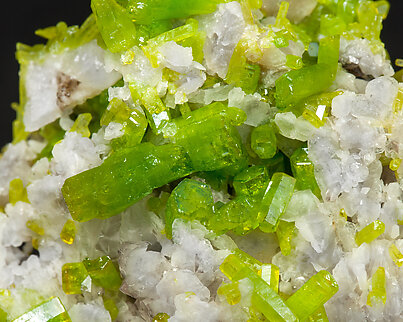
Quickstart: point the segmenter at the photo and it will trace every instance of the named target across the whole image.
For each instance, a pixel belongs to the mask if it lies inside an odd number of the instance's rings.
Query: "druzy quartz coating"
[[[379,34],[390,7],[385,0],[201,0],[91,0],[92,13],[80,27],[61,23],[35,32],[47,40],[47,44],[32,46],[17,44],[17,58],[21,66],[20,103],[12,105],[18,114],[13,126],[14,141],[3,149],[0,164],[0,321],[98,321],[196,321],[398,321],[403,314],[402,287],[403,243],[399,226],[403,223],[403,134],[403,87],[401,72],[394,73]]]

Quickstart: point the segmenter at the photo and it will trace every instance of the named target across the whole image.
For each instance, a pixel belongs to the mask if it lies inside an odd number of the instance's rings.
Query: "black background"
[[[90,0],[24,0],[20,1],[7,1],[1,10],[2,14],[0,21],[0,29],[1,33],[0,44],[0,53],[1,57],[0,64],[1,68],[0,91],[0,146],[2,146],[11,140],[12,135],[11,126],[11,122],[15,117],[15,112],[10,108],[11,102],[18,102],[18,66],[14,55],[16,42],[21,42],[31,45],[41,42],[41,38],[34,35],[34,30],[53,25],[60,21],[65,21],[68,25],[81,24],[90,13]],[[403,58],[403,29],[402,24],[403,4],[403,0],[391,0],[392,9],[386,22],[385,20],[382,38],[391,57],[392,61],[399,57]]]

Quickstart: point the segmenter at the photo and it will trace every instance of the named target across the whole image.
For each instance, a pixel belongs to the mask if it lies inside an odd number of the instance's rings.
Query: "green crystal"
[[[208,14],[215,11],[217,4],[224,1],[220,0],[208,0],[202,1],[190,0],[149,0],[145,1],[141,0],[128,0],[127,8],[130,12],[134,21],[140,24],[149,24],[156,20],[160,20],[184,18],[194,15]]]
[[[67,263],[63,265],[62,270],[62,285],[63,291],[67,294],[80,294],[84,291],[91,291],[91,280],[87,271],[82,261],[77,263]]]
[[[241,42],[239,42],[234,51],[230,61],[227,74],[225,78],[226,82],[242,89],[245,93],[250,94],[255,93],[260,77],[260,66],[258,65],[248,63],[245,54],[246,45]]]
[[[73,244],[73,242],[74,242],[77,230],[75,223],[73,220],[68,220],[64,225],[60,234],[60,237],[63,242],[69,245]]]
[[[269,178],[269,176],[266,168],[262,166],[254,166],[247,168],[235,176],[233,180],[233,186],[237,195],[254,195],[258,193],[267,186],[267,182]]]
[[[122,281],[119,272],[112,261],[109,256],[103,256],[92,260],[88,259],[84,259],[83,263],[94,284],[102,287],[106,290],[112,290],[116,291],[120,288]]]
[[[334,278],[329,272],[322,270],[312,277],[299,289],[290,297],[286,301],[287,305],[302,322],[323,306],[338,290],[338,286]]]
[[[119,52],[128,49],[136,44],[136,28],[131,18],[124,8],[119,5],[115,0],[91,0],[91,8],[95,15],[98,28],[107,47],[113,53]]]
[[[117,317],[119,313],[119,310],[113,298],[110,298],[105,295],[103,297],[103,301],[104,307],[109,313],[113,322]]]
[[[89,113],[81,113],[83,114],[79,114],[72,127],[69,132],[76,132],[83,136],[84,137],[90,137],[91,133],[88,127],[91,121],[92,117],[93,116]]]
[[[12,322],[31,322],[35,321],[46,322],[72,322],[59,298],[53,298],[37,306],[28,312],[17,318]]]
[[[294,178],[287,175],[283,173],[275,173],[272,177],[270,182],[268,186],[262,201],[262,211],[265,215],[264,221],[260,225],[260,229],[265,232],[272,232],[276,230],[279,222],[280,218],[284,213],[292,196],[296,180]]]
[[[220,270],[232,281],[238,281],[245,278],[249,279],[253,285],[254,288],[252,296],[252,307],[262,313],[270,321],[297,321],[296,315],[292,312],[277,293],[271,288],[269,284],[262,279],[257,273],[256,269],[260,269],[257,263],[260,263],[253,259],[251,260],[249,255],[240,254],[242,255],[233,254],[229,255],[220,266]],[[242,257],[246,257],[246,261],[242,261]]]
[[[280,274],[279,269],[276,265],[272,264],[263,264],[261,265],[261,269],[259,272],[262,279],[268,284],[269,284],[272,289],[277,293],[278,293],[279,289],[279,279],[280,281],[279,272]]]
[[[317,310],[316,312],[309,316],[308,321],[311,322],[329,322],[326,311],[323,305],[322,307]]]
[[[274,129],[270,124],[265,124],[257,127],[252,130],[251,135],[251,147],[254,152],[262,159],[269,159],[275,156],[277,149],[277,141]]]
[[[292,240],[295,235],[295,223],[293,222],[288,222],[281,220],[280,221],[276,231],[276,234],[280,248],[281,252],[284,256],[288,256],[291,252],[292,248]]]
[[[27,191],[25,187],[24,186],[23,182],[20,178],[16,178],[16,179],[11,180],[9,184],[9,202],[13,205],[20,201],[24,202],[29,203],[29,201],[27,195]]]
[[[318,64],[287,72],[276,81],[276,95],[277,105],[279,108],[283,108],[295,105],[302,100],[310,96],[324,91],[331,85],[335,78],[338,66],[339,48],[340,38],[331,36],[322,39],[320,42],[318,57]]]
[[[389,247],[389,253],[391,258],[395,264],[399,267],[401,267],[403,264],[403,255],[400,251],[396,246],[397,245],[393,244]]]
[[[218,295],[225,296],[225,297],[227,301],[230,305],[234,305],[240,302],[241,298],[241,293],[239,289],[239,281],[223,284],[218,288],[217,293]]]
[[[168,200],[165,215],[165,230],[168,238],[172,238],[172,224],[176,218],[180,218],[188,220],[198,220],[202,222],[212,215],[214,202],[211,190],[207,185],[201,182],[189,179],[184,179],[179,184],[172,192]]]
[[[111,155],[98,167],[86,171],[67,179],[62,188],[63,195],[73,219],[77,221],[87,221],[94,218],[107,218],[120,212],[152,192],[156,188],[183,177],[193,172],[189,159],[183,148],[174,145],[156,146],[150,143],[143,143],[134,147],[120,150]]]
[[[321,198],[321,192],[317,184],[315,177],[314,171],[314,167],[313,163],[309,160],[308,155],[308,148],[303,147],[296,150],[292,155],[290,159],[291,167],[293,175],[296,179],[296,183],[295,188],[299,190],[304,190],[309,189],[319,198]]]
[[[368,294],[367,301],[367,305],[372,306],[373,306],[380,303],[385,304],[386,300],[386,285],[385,270],[383,267],[379,267],[372,277],[372,288],[370,292]]]
[[[356,233],[355,240],[358,246],[359,246],[364,242],[369,244],[371,242],[377,238],[382,234],[384,233],[385,229],[385,225],[382,221],[376,220],[365,227],[361,230]]]
[[[168,321],[170,317],[167,313],[159,313],[157,314],[153,317],[152,322],[168,322]]]

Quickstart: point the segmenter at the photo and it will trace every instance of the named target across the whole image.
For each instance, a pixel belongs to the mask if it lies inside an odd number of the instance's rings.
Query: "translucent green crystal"
[[[276,233],[281,252],[284,256],[286,256],[290,254],[292,249],[292,240],[295,235],[295,223],[293,222],[287,222],[282,220],[281,219],[277,228]]]
[[[259,272],[262,279],[268,284],[269,284],[272,289],[277,293],[278,293],[279,289],[279,278],[280,280],[279,273],[279,269],[276,265],[272,264],[262,264],[261,269]]]
[[[80,134],[84,137],[90,137],[91,133],[88,127],[91,121],[92,117],[93,116],[89,113],[81,113],[83,114],[79,114],[72,127],[69,132],[76,132]]]
[[[323,305],[322,307],[317,310],[316,312],[309,316],[308,321],[311,322],[329,322],[326,311]]]
[[[167,109],[162,102],[158,95],[156,87],[147,86],[140,82],[131,82],[129,85],[132,96],[134,100],[139,99],[149,114],[153,115],[154,114],[158,114]]]
[[[272,177],[264,196],[262,202],[262,213],[266,214],[264,220],[260,225],[260,229],[265,232],[272,232],[276,230],[280,219],[281,215],[283,215],[287,207],[293,193],[296,180],[294,178],[287,175],[283,173],[275,173]]]
[[[120,212],[152,192],[156,188],[183,177],[194,171],[189,159],[182,147],[173,145],[155,146],[150,143],[143,143],[134,147],[120,150],[111,155],[98,167],[86,171],[67,179],[62,188],[63,195],[73,219],[77,221],[87,221],[94,218],[107,218]]]
[[[255,92],[260,78],[260,66],[254,64],[248,63],[247,59],[245,55],[245,46],[241,41],[235,49],[231,58],[229,65],[227,74],[225,78],[226,82],[242,89],[245,93],[250,94]]]
[[[337,283],[333,277],[329,272],[322,270],[312,277],[299,289],[290,297],[286,300],[286,304],[302,322],[319,309],[338,291],[338,287]]]
[[[139,144],[142,140],[146,131],[148,123],[143,113],[142,113],[135,109],[130,109],[121,99],[114,98],[110,102],[100,121],[101,126],[107,126],[111,122],[122,124],[124,133],[121,137],[113,139],[111,143],[113,150],[124,148],[122,147],[131,147]]]
[[[30,229],[32,231],[41,236],[43,236],[45,233],[45,231],[41,224],[38,221],[34,220],[28,220],[26,223],[26,227]]]
[[[119,313],[119,310],[113,298],[108,298],[108,297],[104,295],[103,298],[103,303],[105,308],[109,313],[113,322],[117,317]]]
[[[179,184],[172,192],[168,200],[165,215],[165,230],[168,238],[172,238],[172,223],[176,218],[180,218],[188,220],[198,220],[202,222],[212,215],[214,202],[211,190],[206,184],[195,180],[187,179],[183,179]]]
[[[327,89],[331,85],[335,78],[337,70],[340,38],[335,36],[323,38],[320,42],[318,58],[318,64],[287,72],[276,81],[276,101],[278,107],[283,108],[294,105],[303,99],[315,94],[317,94]]]
[[[168,321],[170,317],[167,313],[159,313],[153,317],[152,322],[168,322]]]
[[[217,292],[218,295],[225,296],[225,297],[227,301],[230,305],[234,305],[240,302],[241,298],[241,293],[239,289],[239,285],[238,280],[234,282],[222,284],[218,289]]]
[[[28,312],[17,318],[12,322],[27,322],[31,321],[50,322],[72,322],[59,298],[53,298],[39,305]]]
[[[39,132],[42,137],[46,140],[47,144],[43,150],[41,152],[38,157],[38,159],[45,157],[49,158],[52,156],[52,152],[54,145],[64,138],[65,132],[60,126],[58,121],[51,123],[41,128]]]
[[[92,260],[88,259],[84,259],[83,263],[94,284],[102,287],[106,290],[118,290],[120,287],[122,282],[119,271],[117,269],[109,256],[103,256]]]
[[[296,179],[296,183],[295,188],[299,190],[304,190],[309,189],[319,198],[321,198],[321,192],[317,184],[315,177],[314,171],[314,167],[313,163],[309,160],[308,155],[308,148],[303,147],[296,150],[292,155],[290,159],[291,167],[293,175]]]
[[[267,186],[267,182],[269,177],[266,167],[260,166],[253,166],[248,168],[247,168],[235,176],[233,180],[233,186],[237,195],[254,195],[258,193]]]
[[[63,291],[67,294],[80,294],[84,291],[91,291],[91,280],[89,275],[82,261],[77,263],[67,263],[63,265],[62,270],[62,285]]]
[[[224,1],[220,0],[208,0],[204,1],[188,0],[150,0],[146,1],[136,0],[128,0],[128,4],[127,7],[131,14],[134,21],[140,24],[148,24],[154,21],[159,20],[186,18],[193,15],[207,14],[215,11],[217,4]]]
[[[268,159],[273,158],[277,151],[277,141],[274,129],[270,124],[265,124],[257,127],[252,130],[251,135],[251,147],[254,152],[262,159]]]
[[[277,293],[271,288],[269,284],[262,279],[258,274],[256,270],[256,263],[252,264],[248,262],[243,261],[240,257],[235,254],[230,254],[220,266],[220,270],[232,281],[238,281],[245,278],[249,279],[253,285],[254,288],[252,296],[252,307],[262,313],[270,321],[297,321],[298,319],[288,307]]]
[[[130,16],[125,9],[118,4],[115,0],[91,0],[91,8],[95,15],[98,28],[107,47],[113,53],[119,52],[127,49],[136,44],[136,28]]]
[[[73,244],[73,243],[75,239],[77,229],[74,221],[72,220],[68,220],[64,225],[60,234],[60,237],[63,242],[69,245]]]
[[[294,55],[287,55],[286,58],[286,66],[290,68],[295,70],[299,69],[303,67],[303,63],[301,57]]]
[[[27,195],[27,191],[25,187],[24,186],[23,182],[20,178],[16,178],[16,179],[11,180],[9,184],[9,202],[14,205],[19,201],[29,203],[29,201]]]
[[[385,271],[384,267],[379,267],[372,277],[372,288],[370,292],[368,294],[367,301],[367,305],[372,306],[376,305],[377,304],[385,304],[386,300],[386,284]]]
[[[392,259],[397,266],[400,267],[403,265],[403,255],[400,251],[396,246],[397,245],[393,244],[389,247],[389,254]]]
[[[355,240],[358,246],[365,242],[365,243],[369,243],[376,239],[377,238],[382,234],[384,233],[385,229],[385,225],[382,221],[376,220],[365,227],[356,233]]]
[[[188,153],[194,169],[201,171],[212,171],[236,165],[233,171],[238,172],[242,168],[246,167],[246,154],[238,132],[235,126],[240,125],[246,118],[245,112],[237,108],[230,108],[221,103],[214,103],[194,111],[187,117],[180,117],[168,122],[162,130],[164,137],[168,138],[174,143],[184,147]]]

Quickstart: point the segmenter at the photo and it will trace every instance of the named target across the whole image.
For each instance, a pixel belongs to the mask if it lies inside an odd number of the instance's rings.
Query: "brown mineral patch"
[[[57,76],[57,84],[58,88],[57,95],[57,103],[60,109],[63,109],[69,103],[69,99],[74,91],[76,90],[80,83],[81,82],[77,80],[72,78],[66,74],[59,72]]]

